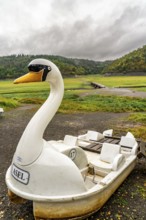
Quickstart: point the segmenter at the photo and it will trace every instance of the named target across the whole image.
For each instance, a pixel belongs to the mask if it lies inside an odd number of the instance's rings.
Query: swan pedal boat
[[[6,173],[6,182],[8,189],[8,194],[11,201],[16,203],[20,203],[30,199],[33,203],[33,211],[35,219],[84,219],[99,210],[132,171],[135,167],[137,156],[138,147],[138,142],[133,135],[129,132],[124,136],[118,138],[112,137],[113,129],[107,130],[102,133],[95,131],[88,131],[86,134],[77,136],[65,135],[64,140],[57,141],[53,140],[47,141],[43,139],[44,132],[47,126],[59,107],[62,100],[64,88],[62,78],[59,69],[50,61],[42,59],[35,59],[28,66],[30,73],[17,79],[14,83],[19,83],[37,81],[49,81],[51,90],[47,100],[33,117],[27,126],[21,137],[17,147],[11,164]]]

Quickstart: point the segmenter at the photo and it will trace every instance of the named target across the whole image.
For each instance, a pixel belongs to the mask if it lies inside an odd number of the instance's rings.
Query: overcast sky
[[[146,44],[146,0],[0,0],[0,56],[14,54],[40,54],[59,55],[69,57],[84,58],[96,60],[101,60],[114,59],[120,57],[125,54]]]

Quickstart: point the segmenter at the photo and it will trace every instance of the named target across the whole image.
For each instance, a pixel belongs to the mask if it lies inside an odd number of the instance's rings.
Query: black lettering
[[[26,180],[23,178],[23,173],[19,171],[14,168],[13,172],[15,176],[19,179],[24,180],[22,181]]]

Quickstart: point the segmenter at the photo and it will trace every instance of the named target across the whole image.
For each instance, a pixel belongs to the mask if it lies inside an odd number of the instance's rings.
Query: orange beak
[[[30,72],[18,78],[14,81],[14,84],[24,83],[33,82],[38,82],[42,81],[42,79],[43,71],[39,71],[41,72]]]

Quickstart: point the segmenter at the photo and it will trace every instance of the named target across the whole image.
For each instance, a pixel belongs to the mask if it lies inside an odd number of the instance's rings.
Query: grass
[[[125,129],[124,127],[125,131],[127,131],[128,133],[128,131],[132,133],[135,137],[139,138],[144,141],[146,142],[146,126],[140,125],[140,124],[136,126],[135,126],[132,128],[127,128]]]
[[[96,75],[92,76],[86,77],[86,81],[90,82],[91,81],[100,83],[108,87],[117,87],[132,86],[136,85],[137,86],[141,86],[146,87],[146,76],[114,76],[110,77],[98,76],[94,76]],[[141,88],[139,90],[141,89],[141,91],[146,90],[146,88]]]
[[[68,97],[67,94],[66,95],[60,107],[59,111],[67,113],[68,112],[80,112],[78,111],[85,112],[89,112],[87,111],[93,112],[97,111],[110,112],[116,112],[114,113],[121,112],[142,112],[146,111],[146,99],[135,98],[127,97],[110,96],[96,95],[92,95],[81,97],[78,95],[73,95],[73,94]]]
[[[141,186],[137,185],[137,193],[139,193],[140,194],[142,198],[146,200],[146,187],[145,186]]]
[[[136,137],[140,137],[144,140],[146,140],[146,99],[115,96],[92,95],[84,96],[82,94],[88,93],[89,89],[93,89],[90,86],[90,82],[96,82],[104,85],[109,87],[122,86],[142,85],[146,85],[146,77],[142,76],[135,77],[131,76],[119,76],[109,77],[97,76],[93,75],[95,76],[90,76],[74,78],[68,78],[64,79],[65,91],[63,101],[58,111],[62,113],[88,112],[95,112],[99,111],[106,112],[129,112],[131,113],[128,119],[131,122],[136,124],[136,126],[128,127],[127,130],[132,132]],[[22,104],[42,104],[46,99],[49,93],[50,89],[48,83],[44,82],[40,83],[34,83],[20,84],[14,85],[12,81],[0,81],[0,107],[4,107],[4,110],[9,110],[18,106]],[[141,88],[141,90],[146,91],[146,88]]]
[[[135,113],[131,114],[130,115],[128,119],[131,121],[138,122],[143,124],[146,125],[146,113],[140,113],[142,112],[138,113],[134,114]]]
[[[80,89],[78,88],[88,89],[90,88],[89,84],[91,83],[89,82],[95,82],[100,83],[108,87],[129,86],[134,86],[132,85],[141,86],[146,86],[146,76],[120,76],[106,77],[98,75],[90,75],[92,76],[87,76],[72,78],[65,78],[64,81],[65,89]],[[24,92],[24,93],[28,92],[41,91],[48,91],[48,83],[44,82],[39,83],[35,83],[17,84],[18,85],[13,84],[13,81],[0,81],[0,94]],[[146,91],[146,88],[142,88],[140,89]]]
[[[130,115],[124,119],[123,117],[124,122],[126,119],[127,126],[126,124],[123,128],[123,125],[119,123],[115,129],[118,133],[122,133],[124,128],[125,133],[127,131],[132,132],[135,137],[139,139],[139,138],[144,141],[146,141],[146,113],[145,111],[143,112],[134,112],[130,113]]]
[[[72,78],[68,78],[64,79],[65,89],[65,93],[63,101],[59,109],[60,112],[68,113],[69,112],[89,112],[87,111],[93,112],[97,111],[120,112],[136,112],[140,111],[142,112],[146,111],[146,99],[134,98],[121,97],[115,96],[91,95],[81,97],[80,94],[87,92],[89,88],[91,89],[90,85],[89,85],[91,81],[100,83],[110,87],[118,86],[131,85],[135,84],[139,85],[146,84],[146,77],[142,76],[136,77],[128,76],[124,77],[122,76],[105,77],[97,75],[98,76],[91,76]],[[49,87],[48,83],[44,82],[40,83],[35,83],[19,84],[15,85],[12,81],[0,81],[0,107],[8,108],[12,108],[17,106],[21,103],[37,103],[41,104],[47,97],[49,92]]]
[[[16,107],[20,105],[19,104],[18,101],[17,101],[13,99],[11,99],[0,97],[0,107],[2,107],[6,110],[8,110]]]

